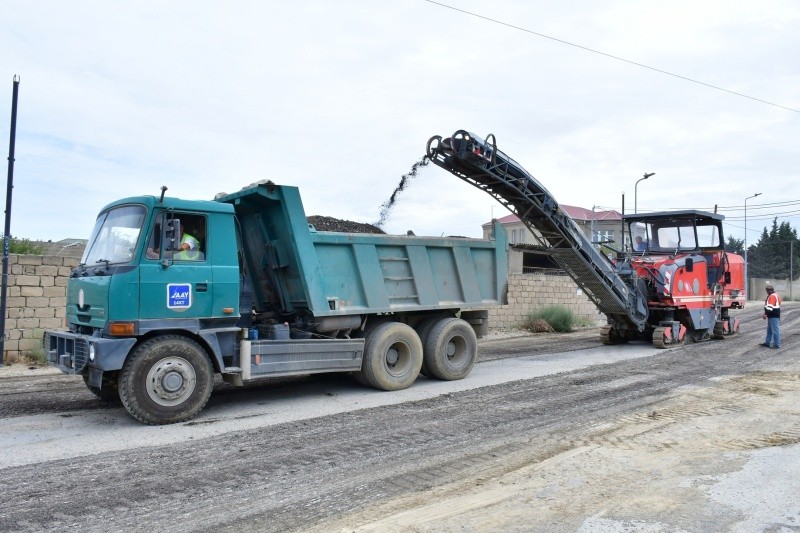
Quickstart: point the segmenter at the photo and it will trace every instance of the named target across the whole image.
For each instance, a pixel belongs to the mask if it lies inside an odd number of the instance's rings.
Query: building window
[[[610,230],[604,230],[602,231],[596,231],[594,235],[593,241],[596,243],[612,241],[614,236],[614,232]]]

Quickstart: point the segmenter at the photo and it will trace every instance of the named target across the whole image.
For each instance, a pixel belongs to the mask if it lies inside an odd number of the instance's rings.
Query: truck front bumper
[[[43,347],[50,365],[59,368],[62,372],[70,374],[79,374],[84,372],[87,366],[102,371],[112,371],[121,369],[129,352],[136,342],[136,338],[105,338],[60,331],[46,331],[43,340]]]

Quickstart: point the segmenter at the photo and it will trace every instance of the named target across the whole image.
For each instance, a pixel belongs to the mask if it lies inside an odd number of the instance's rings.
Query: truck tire
[[[89,379],[88,375],[83,375],[84,382],[88,390],[98,398],[103,401],[109,403],[116,403],[120,401],[118,386],[116,379],[109,379],[104,376],[102,382],[102,386],[99,388],[91,386],[88,384]]]
[[[195,417],[207,403],[213,387],[213,369],[207,354],[197,342],[177,335],[168,335],[151,339],[136,347],[123,367],[119,379],[120,400],[131,416],[146,424],[155,425],[182,422]]]
[[[423,353],[426,366],[432,376],[444,380],[457,380],[462,379],[470,373],[477,358],[477,337],[471,325],[462,319],[454,318],[447,318],[439,321],[431,330],[425,343]]]
[[[417,379],[422,363],[422,344],[416,332],[408,325],[397,322],[390,322],[379,325],[366,336],[361,375],[368,384],[375,388],[388,391],[406,389]]]
[[[359,329],[352,333],[352,338],[362,338],[366,339],[372,331],[380,325],[388,323],[392,321],[384,317],[368,317],[363,330]],[[356,372],[352,372],[352,377],[360,384],[366,386],[372,386],[367,380],[361,370]]]
[[[420,324],[417,325],[415,329],[419,337],[423,347],[423,361],[420,373],[426,377],[433,377],[433,376],[427,366],[424,349],[428,339],[430,332],[437,323],[443,319],[440,317],[434,317],[423,320]]]

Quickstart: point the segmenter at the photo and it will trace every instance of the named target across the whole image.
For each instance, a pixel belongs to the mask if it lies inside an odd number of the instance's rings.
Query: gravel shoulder
[[[800,307],[789,302],[783,319],[784,345],[780,351],[759,348],[765,326],[752,306],[741,313],[744,331],[735,339],[660,350],[634,345],[601,347],[591,330],[569,335],[497,335],[481,341],[482,361],[468,379],[450,385],[423,379],[402,394],[363,390],[345,376],[321,376],[264,382],[240,389],[217,385],[207,412],[189,423],[153,428],[136,424],[117,406],[104,405],[87,391],[79,378],[52,373],[12,375],[0,373],[0,444],[7,452],[0,469],[0,531],[118,530],[223,531],[483,531],[487,530],[620,531],[796,530],[800,525],[800,360],[797,339]]]

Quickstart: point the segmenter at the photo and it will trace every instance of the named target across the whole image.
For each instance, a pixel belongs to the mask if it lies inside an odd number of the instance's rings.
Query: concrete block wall
[[[65,257],[9,254],[9,263],[4,360],[14,360],[21,356],[41,349],[42,332],[46,329],[57,329],[65,327],[66,286],[71,271],[78,263],[80,259]]]
[[[489,321],[490,329],[496,329],[503,330],[520,328],[526,321],[530,313],[552,305],[559,305],[569,308],[577,319],[582,318],[598,324],[605,323],[605,317],[579,288],[572,279],[565,275],[546,275],[541,272],[531,274],[512,274],[508,276],[508,304],[490,310]]]
[[[6,318],[5,361],[17,360],[26,354],[40,349],[43,330],[65,328],[66,288],[70,273],[79,262],[78,258],[10,254],[9,259],[9,270]],[[525,322],[529,314],[549,305],[562,305],[570,309],[577,318],[584,318],[592,322],[605,323],[605,318],[567,275],[546,275],[542,273],[527,274],[511,274],[508,278],[508,304],[490,310],[490,329],[516,329]]]

